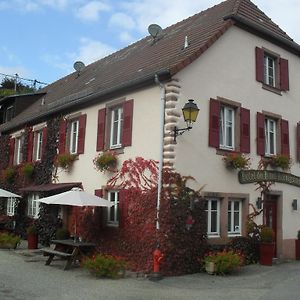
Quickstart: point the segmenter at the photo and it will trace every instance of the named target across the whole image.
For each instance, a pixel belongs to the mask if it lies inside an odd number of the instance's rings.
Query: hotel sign
[[[292,174],[278,171],[262,170],[241,170],[238,175],[240,184],[243,184],[259,182],[267,181],[284,183],[300,187],[300,177],[296,176]]]

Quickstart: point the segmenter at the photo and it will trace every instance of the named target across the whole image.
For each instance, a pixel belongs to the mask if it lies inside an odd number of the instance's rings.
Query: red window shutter
[[[288,121],[282,119],[281,122],[281,154],[284,155],[288,156],[290,155],[289,142],[289,128]]]
[[[94,192],[96,196],[103,198],[103,189],[96,189]]]
[[[256,79],[257,81],[262,82],[264,81],[264,52],[262,48],[255,47],[256,61]]]
[[[289,75],[288,64],[288,60],[281,58],[280,59],[280,89],[284,91],[289,90]]]
[[[242,108],[241,106],[240,113],[240,152],[245,153],[250,153],[250,110],[245,108]]]
[[[131,146],[132,144],[132,133],[133,113],[133,100],[129,100],[125,102],[123,106],[123,116],[124,120],[123,124],[122,141],[122,146],[126,147],[127,146]]]
[[[297,161],[300,161],[300,123],[297,123]]]
[[[105,108],[98,110],[98,119],[97,136],[97,140],[96,151],[100,151],[104,150],[105,142],[105,132],[106,114],[106,110]]]
[[[59,154],[62,154],[66,152],[66,139],[67,121],[63,119],[60,121],[59,138]]]
[[[209,126],[209,146],[212,147],[219,148],[219,143],[220,145],[219,139],[220,139],[219,135],[220,125],[220,103],[219,101],[214,99],[210,99],[210,107]]]
[[[42,131],[42,160],[46,152],[47,138],[47,127],[44,127]]]
[[[264,114],[257,112],[257,154],[263,156],[265,155],[265,118]]]
[[[126,221],[128,214],[128,200],[125,194],[127,192],[124,190],[120,190],[119,193],[119,226],[120,228],[124,228],[126,223]]]
[[[32,162],[33,154],[34,137],[34,131],[33,133],[32,129],[31,127],[28,133],[28,138],[27,159],[28,162]]]
[[[85,138],[86,124],[86,120],[87,116],[88,115],[84,114],[79,117],[79,127],[78,140],[78,144],[77,153],[79,154],[83,154],[84,152]]]
[[[15,142],[15,138],[11,138],[9,141],[9,165],[12,166],[14,162],[14,158]]]

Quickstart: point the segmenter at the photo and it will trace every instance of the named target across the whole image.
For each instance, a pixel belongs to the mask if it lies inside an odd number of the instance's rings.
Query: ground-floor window
[[[230,199],[228,202],[228,235],[241,235],[241,226],[242,208],[242,201],[239,199]]]
[[[207,218],[207,232],[208,236],[218,236],[220,232],[220,200],[218,199],[208,199],[206,202],[205,207]]]
[[[39,205],[40,203],[33,200],[39,199],[39,195],[37,194],[30,194],[28,197],[27,212],[28,216],[29,216],[36,219],[37,217],[38,219],[39,211]]]
[[[108,215],[107,222],[108,220],[108,225],[112,225],[117,226],[119,225],[119,192],[117,191],[108,191],[108,201],[112,202],[114,205],[111,207],[107,208],[108,210]]]
[[[15,214],[15,207],[16,199],[14,198],[7,198],[7,215],[10,216],[14,216]]]

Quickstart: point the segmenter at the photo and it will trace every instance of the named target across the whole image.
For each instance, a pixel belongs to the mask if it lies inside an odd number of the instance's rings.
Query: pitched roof
[[[6,131],[22,125],[29,121],[40,120],[50,114],[69,109],[78,104],[90,103],[96,99],[98,101],[114,92],[120,91],[138,84],[154,83],[154,74],[163,74],[167,76],[172,76],[196,59],[214,43],[228,28],[235,24],[247,30],[251,30],[270,38],[300,56],[300,46],[296,43],[269,18],[249,0],[227,0],[163,30],[155,42],[150,35],[127,47],[108,56],[85,67],[79,75],[75,72],[45,87],[41,92],[48,92],[43,98],[43,106],[39,100],[20,115],[9,122],[0,126],[0,131]],[[185,36],[189,44],[188,47],[184,48]]]

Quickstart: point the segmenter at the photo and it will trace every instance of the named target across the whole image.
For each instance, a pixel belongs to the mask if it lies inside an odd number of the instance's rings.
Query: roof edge
[[[235,21],[237,26],[242,25],[241,27],[245,28],[243,29],[249,28],[263,35],[268,37],[273,41],[274,41],[281,46],[283,46],[291,52],[299,56],[300,56],[300,45],[293,41],[288,40],[273,32],[261,26],[260,26],[253,22],[248,20],[245,18],[241,16],[233,15],[229,15],[224,17],[224,20],[228,20],[230,19]]]

